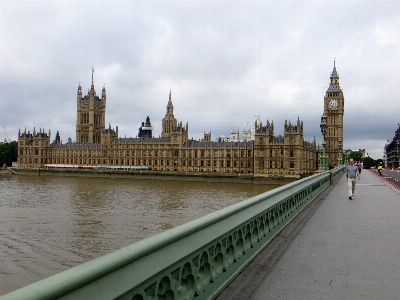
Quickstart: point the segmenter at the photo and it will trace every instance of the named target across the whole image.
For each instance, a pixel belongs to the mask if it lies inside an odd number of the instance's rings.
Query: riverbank
[[[0,170],[0,174],[5,174],[3,175],[9,174],[10,174],[10,175],[14,173],[15,171],[9,169],[11,168],[1,168]]]
[[[241,183],[245,183],[275,185],[283,185],[297,180],[297,178],[277,177],[254,176],[253,174],[211,173],[190,173],[149,171],[128,171],[120,170],[116,171],[106,170],[80,169],[21,169],[13,168],[17,176],[29,175],[34,176],[53,176],[57,177],[70,176],[99,177],[105,177],[113,179],[126,178],[148,180],[153,180],[190,181],[213,182]],[[6,170],[4,170],[6,175],[10,173]]]

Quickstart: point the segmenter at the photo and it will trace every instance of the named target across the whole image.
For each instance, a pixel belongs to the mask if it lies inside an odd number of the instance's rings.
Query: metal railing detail
[[[342,166],[338,167],[330,171],[331,172],[333,181],[334,181],[340,177],[344,173],[346,169],[345,166]]]
[[[302,210],[337,178],[342,174],[344,167],[340,167],[328,172],[320,173],[291,183],[225,208],[190,222],[161,233],[114,252],[65,271],[0,297],[1,300],[16,299],[128,299],[132,300],[169,299],[212,299],[218,296],[228,285]]]

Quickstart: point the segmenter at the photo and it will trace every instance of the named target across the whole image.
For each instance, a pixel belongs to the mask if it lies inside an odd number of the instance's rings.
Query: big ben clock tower
[[[344,97],[343,93],[339,84],[339,76],[336,70],[335,61],[332,73],[330,77],[330,84],[328,88],[324,97],[324,113],[327,118],[327,131],[325,136],[326,148],[326,153],[329,159],[329,165],[335,168],[338,164],[339,154],[342,150],[343,140],[343,130],[344,108]]]

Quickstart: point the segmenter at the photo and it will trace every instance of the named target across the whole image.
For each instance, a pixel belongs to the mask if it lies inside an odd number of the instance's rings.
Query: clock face
[[[338,101],[335,99],[331,99],[328,104],[329,106],[329,108],[337,108],[338,104]]]

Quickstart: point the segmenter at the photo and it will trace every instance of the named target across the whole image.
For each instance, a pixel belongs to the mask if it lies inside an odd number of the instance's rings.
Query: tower
[[[164,137],[171,137],[171,133],[176,129],[177,125],[177,121],[175,117],[174,117],[172,100],[171,97],[171,91],[170,89],[169,97],[169,101],[168,101],[166,113],[164,118],[162,121],[162,132],[161,136]]]
[[[324,113],[327,117],[327,131],[325,136],[326,146],[326,153],[329,159],[329,165],[335,168],[338,164],[339,154],[342,150],[343,140],[343,131],[344,109],[344,95],[339,83],[339,79],[334,60],[334,65],[332,73],[330,77],[330,84],[328,88],[324,97]]]
[[[162,130],[161,137],[171,138],[172,141],[182,143],[188,140],[188,122],[185,126],[180,121],[179,124],[174,116],[171,95],[171,89],[169,95],[169,100],[167,106],[167,110],[165,116],[162,121]]]
[[[271,143],[274,138],[274,124],[272,120],[271,124],[267,119],[267,123],[264,127],[259,118],[255,120],[255,127],[254,149],[254,174],[265,174],[268,168],[272,168],[272,152]]]
[[[80,83],[78,87],[77,98],[77,110],[76,133],[76,143],[100,143],[100,139],[101,133],[105,128],[106,95],[106,90],[104,86],[102,89],[102,95],[100,99],[98,95],[97,97],[94,87],[93,80],[93,74],[94,72],[92,68],[92,82],[91,87],[86,96],[82,97],[82,88]]]

